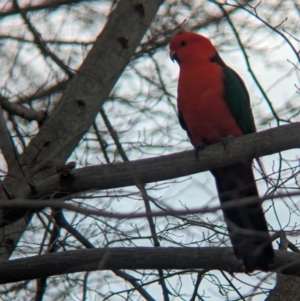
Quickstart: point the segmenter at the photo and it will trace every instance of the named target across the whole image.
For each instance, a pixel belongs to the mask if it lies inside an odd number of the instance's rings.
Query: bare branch
[[[40,132],[31,142],[20,157],[20,165],[26,165],[25,174],[29,173],[35,162],[54,158],[61,165],[68,157],[92,123],[98,111],[133,55],[135,50],[155,15],[158,8],[164,0],[147,0],[142,3],[142,13],[128,0],[121,0],[109,17],[105,27],[102,31],[78,72],[66,89],[60,101],[44,124]],[[6,259],[12,251],[11,244],[7,244],[7,248],[5,242],[13,241],[16,243],[22,233],[21,229],[26,229],[28,220],[20,220],[19,223],[13,224],[3,232],[7,236],[0,251]],[[34,180],[40,180],[53,175],[56,171],[55,165],[45,168],[34,174]],[[15,178],[6,177],[5,184],[10,194],[20,188],[20,182]],[[127,42],[127,48],[120,42],[120,38],[125,38]]]
[[[33,25],[28,18],[26,14],[20,7],[18,3],[18,0],[13,0],[14,5],[17,10],[19,10],[20,13],[24,21],[28,27],[31,33],[33,34],[36,45],[37,45],[45,57],[49,56],[52,60],[68,74],[69,78],[73,78],[73,73],[70,68],[63,63],[57,56],[57,55],[50,51],[43,40],[40,34]]]
[[[9,101],[4,98],[5,97],[0,96],[0,104],[4,110],[8,111],[10,114],[19,116],[29,121],[34,120],[40,122],[44,121],[46,115],[44,111],[36,111],[19,104],[9,102]]]
[[[261,203],[266,200],[273,200],[282,198],[299,196],[300,192],[293,192],[295,193],[279,194],[270,196],[270,195],[262,197],[250,197],[232,200],[221,206],[222,205],[192,209],[173,209],[169,207],[163,211],[142,213],[120,213],[108,212],[104,210],[84,208],[84,207],[62,202],[64,200],[52,200],[50,201],[46,200],[42,201],[38,200],[34,201],[32,200],[16,199],[10,202],[4,201],[0,201],[0,208],[8,208],[12,210],[18,211],[17,208],[21,208],[24,212],[28,212],[30,207],[31,210],[36,209],[42,209],[46,207],[50,207],[58,209],[65,209],[88,216],[97,216],[105,218],[111,218],[119,220],[128,219],[135,219],[149,217],[181,216],[195,214],[214,213],[218,210],[237,207],[255,203]],[[4,224],[10,221],[2,220]],[[276,234],[272,239],[272,240],[276,239]]]
[[[155,223],[151,215],[152,212],[150,204],[150,198],[147,193],[144,183],[139,184],[139,178],[133,180],[138,184],[136,185],[139,190],[141,194],[143,199],[148,221],[149,226],[154,247],[160,247],[160,243],[157,236]],[[103,108],[101,108],[100,113],[116,145],[118,151],[122,158],[124,162],[129,162],[129,159],[124,150],[121,143],[120,144],[119,138],[117,133],[114,129],[110,121]],[[159,282],[162,288],[164,299],[164,301],[169,301],[169,292],[166,285],[164,278],[164,274],[163,270],[159,269],[158,271],[159,275]]]
[[[116,248],[94,249],[80,250],[49,254],[27,258],[0,262],[0,268],[2,272],[0,275],[0,283],[6,283],[26,280],[68,273],[113,269],[119,268],[124,269],[203,269],[212,270],[214,269],[238,273],[244,272],[243,266],[236,258],[231,248],[211,247],[205,247],[201,248]],[[288,253],[284,251],[275,251],[275,257],[274,264],[270,265],[270,271],[277,271],[289,275],[299,275],[300,267],[300,255],[296,253]]]
[[[34,93],[34,94],[18,97],[18,101],[21,103],[29,103],[35,100],[43,98],[48,97],[56,93],[60,93],[65,90],[70,81],[69,79],[65,80],[64,80],[44,90],[45,89],[41,89]]]
[[[226,166],[289,149],[300,147],[300,142],[299,131],[300,123],[295,123],[290,125],[286,125],[260,132],[232,139],[228,144],[225,152],[223,145],[219,144],[209,145],[202,152],[198,161],[195,160],[194,151],[190,151],[164,156],[127,162],[87,167],[76,170],[69,170],[55,175],[37,183],[34,187],[25,186],[25,190],[20,192],[19,196],[23,199],[52,199],[65,197],[86,191],[92,191],[136,185],[140,187],[142,184],[171,179],[221,167]],[[1,226],[8,224],[17,219],[24,214],[29,214],[27,209],[31,206],[24,206],[25,209],[15,210],[13,206],[22,207],[21,205],[17,206],[17,202],[6,204],[1,220]],[[55,165],[54,162],[49,162],[40,163],[40,168],[44,168],[49,165]],[[60,208],[66,208],[73,205],[69,205],[58,204],[53,207]],[[43,208],[43,205],[32,204],[31,207]],[[92,211],[84,211],[85,214],[92,214]],[[175,211],[171,214],[177,214]],[[128,216],[118,217],[125,218]],[[105,216],[103,212],[101,216]]]
[[[20,6],[22,7],[20,8],[25,12],[35,11],[45,9],[55,9],[59,7],[59,6],[66,5],[74,4],[82,2],[87,2],[87,1],[87,0],[51,0],[53,1],[40,1],[42,2],[41,4]],[[1,10],[0,13],[0,17],[3,17],[19,13],[19,10],[14,8],[15,7],[10,7],[7,9]],[[90,1],[92,0],[88,0],[88,1]]]
[[[69,177],[62,178],[61,174],[57,174],[42,181],[36,184],[34,194],[29,191],[21,193],[22,197],[34,199],[46,198],[65,197],[69,195],[86,191],[91,191],[136,185],[171,179],[230,165],[279,152],[286,150],[300,147],[300,139],[299,135],[300,127],[300,123],[293,123],[295,124],[286,125],[260,132],[232,139],[228,144],[225,152],[222,144],[216,144],[207,146],[201,153],[197,162],[193,150],[169,155],[127,162],[86,167],[81,169],[73,170]],[[47,166],[47,161],[40,166]],[[48,164],[54,164],[54,162],[48,162]]]
[[[64,228],[88,249],[94,249],[95,247],[94,245],[77,230],[69,224],[65,218],[63,213],[62,210],[57,210],[54,215],[55,221],[57,222],[58,226]],[[154,300],[147,291],[143,288],[141,286],[136,279],[129,274],[123,271],[116,269],[112,271],[119,277],[129,282],[145,299],[145,300],[154,301]]]

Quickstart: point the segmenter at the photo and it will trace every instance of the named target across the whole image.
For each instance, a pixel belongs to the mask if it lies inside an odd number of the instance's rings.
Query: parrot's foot
[[[229,141],[233,138],[235,138],[235,136],[233,135],[229,135],[227,136],[223,138],[222,138],[221,142],[223,145],[225,151],[227,146],[227,145]]]
[[[199,151],[202,151],[205,147],[207,144],[204,142],[202,142],[198,144],[195,148],[195,155],[197,162],[199,159]]]

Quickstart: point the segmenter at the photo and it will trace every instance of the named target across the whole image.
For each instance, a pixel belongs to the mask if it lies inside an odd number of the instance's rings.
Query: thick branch
[[[23,214],[27,213],[29,208],[43,208],[43,202],[33,203],[32,202],[26,203],[25,199],[57,199],[84,192],[123,187],[133,185],[139,186],[143,184],[148,183],[171,179],[221,167],[286,150],[300,147],[300,123],[290,124],[257,133],[233,139],[226,145],[226,151],[221,143],[208,146],[201,152],[199,160],[196,162],[194,151],[189,151],[163,156],[127,162],[118,163],[87,167],[76,170],[72,170],[74,164],[70,164],[71,168],[67,165],[61,169],[62,171],[46,179],[41,181],[34,186],[30,186],[14,199],[7,203],[1,203],[0,207],[5,208],[0,223],[1,227],[2,226],[20,218]],[[76,208],[67,208],[69,206],[54,202],[51,206],[57,208],[64,208],[76,211]],[[40,163],[39,168],[45,168],[49,165],[55,165],[51,160]],[[91,212],[86,212],[86,214],[94,214]],[[45,202],[45,207],[50,205]],[[20,201],[24,206],[20,206]]]
[[[29,191],[22,196],[27,199],[56,198],[86,191],[107,189],[148,183],[171,179],[225,166],[290,149],[296,148],[300,148],[300,123],[293,123],[295,124],[286,125],[249,135],[230,140],[224,152],[224,147],[220,144],[216,144],[208,146],[200,153],[198,162],[195,158],[194,151],[188,151],[174,154],[128,162],[110,164],[87,167],[71,171],[72,174],[64,178],[61,174],[57,174],[36,184],[34,194]]]
[[[6,178],[3,184],[11,196],[17,191],[28,188],[28,182],[38,182],[56,173],[55,165],[48,166],[33,173],[32,169],[45,160],[52,159],[59,164],[63,164],[77,145],[84,134],[92,124],[97,113],[134,53],[163,0],[147,0],[143,1],[121,0],[109,17],[105,27],[97,39],[82,65],[66,89],[60,101],[42,127],[40,132],[31,142],[19,159],[25,175],[23,183],[20,183],[19,169],[11,170],[12,176]],[[27,221],[23,219],[5,229],[5,238],[0,238],[3,243],[0,252],[6,259],[14,248],[6,242],[13,242],[14,246],[27,225]],[[6,198],[2,191],[0,198]]]
[[[0,262],[0,284],[6,283],[70,273],[101,270],[130,269],[203,269],[209,270],[216,269],[231,272],[244,272],[243,267],[236,258],[231,248],[210,247],[196,248],[152,248],[115,248],[97,249],[79,250],[35,256],[28,258]],[[274,264],[270,265],[270,271],[279,271],[285,274],[292,275],[300,275],[300,254],[282,251],[276,251]]]

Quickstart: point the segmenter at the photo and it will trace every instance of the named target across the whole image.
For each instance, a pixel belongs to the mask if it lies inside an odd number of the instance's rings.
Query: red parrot
[[[256,132],[254,121],[250,105],[249,95],[243,81],[236,72],[225,64],[210,41],[203,36],[189,32],[184,32],[174,37],[170,43],[170,57],[179,64],[180,70],[178,85],[178,113],[179,121],[183,129],[186,130],[191,142],[197,151],[205,145],[220,142],[226,142],[231,135],[236,137]],[[231,241],[236,257],[243,260],[247,273],[257,269],[267,270],[274,257],[274,253],[264,214],[259,202],[223,210],[224,218],[228,228]],[[252,169],[252,160],[225,167],[219,168],[211,171],[215,179],[221,205],[229,201],[253,196],[258,197],[258,193]]]

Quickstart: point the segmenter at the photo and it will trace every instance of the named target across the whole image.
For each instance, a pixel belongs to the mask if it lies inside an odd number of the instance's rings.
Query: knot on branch
[[[73,172],[72,174],[72,168],[73,170],[76,166],[76,163],[74,161],[70,161],[72,162],[68,162],[66,165],[62,166],[58,166],[57,168],[57,172],[61,175],[59,175],[61,181],[75,177],[74,176]]]
[[[145,12],[144,5],[142,3],[138,3],[133,6],[133,7],[136,12],[138,12],[141,17],[145,17]]]
[[[123,37],[120,37],[116,40],[118,40],[118,43],[119,41],[123,49],[128,49],[129,47],[128,42],[129,42],[127,38]]]

